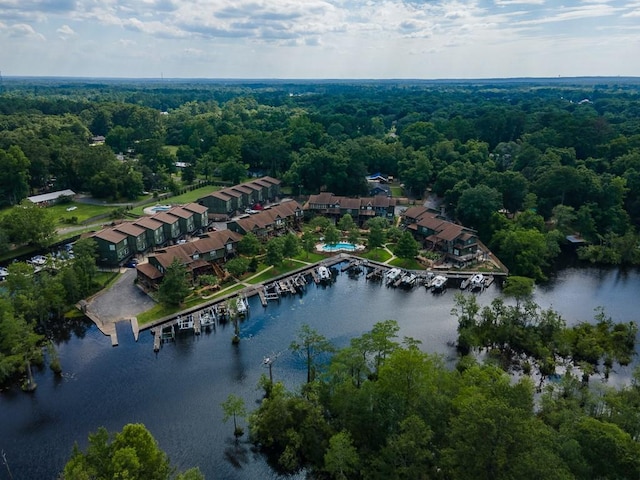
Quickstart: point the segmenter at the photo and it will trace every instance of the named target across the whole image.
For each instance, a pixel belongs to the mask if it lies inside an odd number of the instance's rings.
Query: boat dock
[[[444,277],[447,283],[459,283],[468,287],[472,276],[477,272],[445,271],[441,269],[426,270],[404,270],[394,266],[345,254],[341,254],[326,259],[316,264],[306,266],[273,279],[269,283],[253,285],[206,303],[160,319],[148,325],[144,325],[141,329],[150,329],[154,334],[154,351],[158,352],[164,342],[175,340],[176,331],[192,329],[196,335],[200,334],[202,327],[229,320],[232,314],[241,316],[248,314],[248,297],[258,296],[261,304],[265,309],[271,301],[280,301],[281,297],[300,293],[312,281],[317,284],[327,284],[327,279],[320,279],[319,268],[324,266],[330,273],[329,283],[333,282],[333,277],[343,272],[354,274],[364,273],[366,280],[377,280],[390,287],[402,287],[410,289],[423,284],[428,291],[432,290],[436,277]],[[485,276],[484,288],[488,287],[499,277],[506,277],[506,273],[493,273]],[[131,319],[133,328],[135,319]]]

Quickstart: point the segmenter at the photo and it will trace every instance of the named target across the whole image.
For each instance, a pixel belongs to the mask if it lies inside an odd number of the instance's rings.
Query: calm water
[[[55,479],[69,457],[74,441],[85,447],[88,434],[103,425],[110,431],[119,431],[125,423],[143,422],[180,470],[198,465],[207,478],[232,479],[278,478],[248,443],[233,444],[231,422],[223,424],[220,405],[230,392],[242,396],[250,410],[255,408],[260,395],[255,386],[261,374],[268,374],[262,358],[280,353],[273,367],[274,378],[294,387],[306,379],[303,361],[287,350],[302,323],[308,323],[338,346],[345,346],[350,339],[370,329],[375,322],[395,318],[401,326],[400,336],[410,336],[422,341],[425,350],[439,353],[453,360],[453,352],[447,345],[456,337],[456,320],[450,314],[456,289],[452,288],[438,296],[419,288],[409,291],[393,289],[342,274],[333,286],[325,288],[311,285],[302,297],[288,297],[263,309],[256,297],[250,300],[251,314],[241,325],[241,343],[237,348],[231,345],[232,325],[197,337],[185,334],[174,343],[165,344],[158,354],[153,353],[151,333],[143,332],[136,344],[127,323],[118,325],[120,346],[112,348],[108,339],[91,326],[82,339],[75,337],[58,347],[65,375],[57,381],[48,370],[35,374],[39,387],[33,395],[12,391],[0,393],[0,447],[6,454],[14,479]],[[552,283],[536,291],[536,302],[545,307],[550,306],[561,313],[569,324],[593,319],[595,307],[603,305],[615,321],[638,320],[640,274],[636,271],[591,269],[564,269]],[[499,288],[493,286],[478,296],[480,304],[487,304],[499,294]],[[10,478],[4,466],[0,465],[0,479]],[[628,369],[620,372],[620,378],[628,378]]]

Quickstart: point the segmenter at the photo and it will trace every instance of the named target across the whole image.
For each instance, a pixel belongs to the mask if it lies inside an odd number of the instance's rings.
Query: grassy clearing
[[[102,205],[94,205],[72,202],[73,203],[54,205],[48,208],[56,222],[57,226],[63,227],[66,226],[72,226],[77,224],[81,224],[89,219],[97,216],[111,213],[117,207]],[[75,208],[69,212],[69,208]]]
[[[308,263],[316,263],[325,259],[327,257],[324,255],[316,253],[311,253],[303,252],[292,258],[293,259]]]
[[[358,255],[362,257],[371,260],[379,262],[385,262],[391,258],[392,254],[387,251],[386,249],[382,248],[377,248],[360,254]]]
[[[420,263],[414,259],[409,259],[395,258],[389,263],[394,266],[405,269],[416,270],[423,270],[426,268]]]
[[[169,204],[183,204],[195,202],[200,198],[207,194],[220,189],[220,187],[210,185],[202,187],[184,193],[179,195],[170,197],[165,199],[158,199],[156,203]],[[153,202],[151,203],[133,208],[130,212],[135,215],[140,216],[144,214],[144,209],[151,205]]]

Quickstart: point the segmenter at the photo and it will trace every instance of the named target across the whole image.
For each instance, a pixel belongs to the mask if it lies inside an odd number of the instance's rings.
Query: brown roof
[[[242,240],[242,235],[228,230],[223,230],[208,233],[204,236],[194,241],[165,248],[156,252],[155,256],[161,265],[168,267],[176,257],[185,265],[191,265],[195,262],[207,262],[201,259],[195,260],[192,258],[194,254],[203,254],[223,249],[228,242],[234,243]]]
[[[407,218],[413,219],[417,219],[419,218],[423,215],[429,212],[428,208],[427,208],[423,206],[414,206],[409,208],[402,214]]]
[[[117,231],[113,228],[108,228],[95,233],[94,237],[116,244],[119,243],[127,238],[127,235]]]
[[[236,185],[238,186],[231,187],[231,189],[248,195],[249,194],[253,193],[252,189],[248,188],[243,185]]]
[[[340,204],[341,208],[352,209],[356,210],[360,209],[361,203],[359,199],[358,198],[338,197],[334,197],[336,201]]]
[[[438,232],[437,231],[437,236],[442,239],[446,241],[452,241],[460,235],[464,228],[460,225],[454,224],[449,222],[445,222],[443,226],[444,228]]]
[[[139,236],[145,233],[146,230],[143,227],[136,225],[132,222],[123,222],[115,227],[115,230],[135,237]]]
[[[233,187],[229,187],[217,192],[226,195],[229,197],[237,198],[242,196],[242,193],[233,189]]]
[[[162,227],[163,224],[157,220],[151,217],[142,217],[140,218],[134,222],[134,224],[152,230],[156,230]]]
[[[151,280],[155,280],[160,278],[164,275],[154,266],[148,263],[144,263],[136,265],[136,270],[144,275]]]
[[[191,212],[199,214],[206,213],[209,209],[205,206],[201,205],[197,203],[188,203],[190,204],[183,205],[182,208]]]
[[[194,213],[185,209],[182,207],[175,207],[170,210],[167,213],[174,216],[186,219],[193,217]]]
[[[244,186],[243,187],[249,188],[255,191],[261,192],[262,191],[264,187],[263,186],[258,184],[254,181],[242,185]]]
[[[310,195],[309,200],[308,200],[310,204],[333,204],[337,203],[337,199],[332,193],[328,192],[323,192],[316,195]]]
[[[419,226],[427,228],[436,231],[436,232],[442,229],[442,223],[450,223],[433,216],[421,216],[417,223]]]
[[[206,196],[214,197],[226,202],[232,198],[231,196],[227,194],[222,191],[217,191],[213,192]]]
[[[257,185],[263,188],[268,188],[272,186],[272,184],[261,179],[258,179],[251,182],[249,183],[256,185]]]
[[[269,176],[265,176],[263,177],[262,177],[258,180],[262,180],[272,184],[273,185],[280,185],[281,183],[281,181],[275,178]]]
[[[161,212],[156,214],[155,214],[151,217],[154,219],[167,224],[172,224],[176,223],[178,220],[177,216],[171,215],[167,212]]]

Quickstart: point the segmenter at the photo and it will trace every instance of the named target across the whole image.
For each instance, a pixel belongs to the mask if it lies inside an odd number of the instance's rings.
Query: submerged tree
[[[237,417],[244,417],[246,414],[246,407],[243,399],[233,394],[229,394],[226,401],[221,404],[224,413],[223,420],[225,422],[231,418],[233,418],[234,430],[234,437],[237,439],[244,434],[244,430],[237,425]]]
[[[297,339],[291,343],[290,348],[293,352],[299,353],[305,360],[307,369],[307,384],[315,380],[318,366],[317,360],[322,354],[333,352],[334,348],[328,340],[307,324],[303,324],[299,330],[297,335]]]

